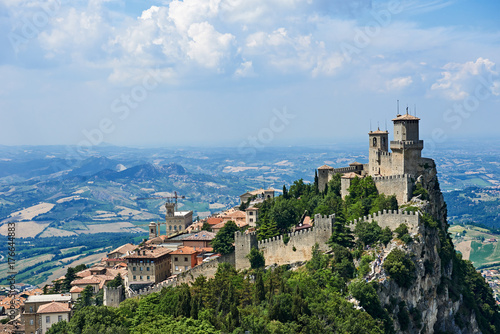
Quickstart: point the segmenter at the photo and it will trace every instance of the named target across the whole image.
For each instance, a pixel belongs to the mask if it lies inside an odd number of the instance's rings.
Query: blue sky
[[[421,118],[421,135],[432,148],[459,136],[498,136],[500,93],[499,63],[500,59],[500,3],[496,1],[452,1],[234,0],[126,1],[0,0],[0,144],[55,144],[89,146],[103,142],[119,145],[145,146],[218,145],[247,147],[322,143],[331,144],[347,140],[364,140],[371,126],[391,129],[390,120],[396,113],[396,100],[400,100],[401,112],[407,107]]]

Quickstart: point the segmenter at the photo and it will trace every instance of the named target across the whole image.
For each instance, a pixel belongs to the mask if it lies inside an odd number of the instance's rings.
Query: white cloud
[[[464,63],[448,63],[443,67],[444,71],[440,73],[443,76],[431,85],[431,90],[439,93],[447,99],[456,100],[460,100],[465,98],[475,91],[477,85],[487,83],[487,88],[495,95],[499,95],[498,87],[500,86],[499,75],[495,68],[495,63],[489,60],[480,57],[475,62],[471,61]]]
[[[220,63],[222,59],[229,56],[231,43],[235,40],[234,35],[227,33],[223,34],[216,31],[214,27],[206,21],[201,23],[195,23],[191,25],[188,31],[188,36],[192,39],[188,44],[187,56],[206,68],[220,68]]]
[[[250,77],[255,76],[254,69],[253,71],[252,61],[244,61],[244,62],[240,64],[240,65],[236,70],[234,74],[235,77],[239,78]]]
[[[401,77],[395,78],[385,83],[388,90],[396,90],[404,88],[412,84],[413,82],[411,75],[406,77]]]

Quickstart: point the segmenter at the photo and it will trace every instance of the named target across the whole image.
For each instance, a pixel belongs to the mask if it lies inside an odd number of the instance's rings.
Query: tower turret
[[[383,157],[389,157],[388,150],[388,144],[389,142],[388,137],[389,131],[383,131],[379,128],[375,131],[370,131],[369,133],[369,175],[387,175],[388,171],[386,169],[390,165],[384,162],[388,159]]]
[[[390,147],[393,153],[393,162],[396,174],[415,174],[418,168],[418,163],[421,157],[421,152],[423,148],[423,140],[419,140],[419,118],[415,116],[408,114],[408,107],[405,115],[397,115],[397,117],[392,120],[394,124],[394,141],[390,141]]]

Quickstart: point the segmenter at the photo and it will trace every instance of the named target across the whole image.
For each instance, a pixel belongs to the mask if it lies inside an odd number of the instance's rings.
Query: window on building
[[[253,215],[253,212],[251,211],[250,210],[249,215]]]
[[[147,280],[150,280],[150,276],[147,276]]]
[[[134,267],[133,266],[132,271],[136,271],[136,267]]]
[[[58,315],[58,322],[61,322],[62,320],[62,315]]]
[[[253,218],[249,218],[251,219],[248,221],[253,222]]]
[[[185,256],[184,261],[187,262],[188,260],[187,256],[186,258]]]
[[[134,274],[133,279],[134,280],[136,280],[136,276]]]
[[[178,261],[178,258],[176,257],[175,256],[174,261]]]
[[[34,325],[34,320],[32,319],[30,319],[30,324],[31,326]]]
[[[169,230],[172,230],[172,226],[169,226]]]
[[[50,323],[50,316],[46,316],[46,323]]]
[[[143,269],[144,268],[140,267],[140,271],[143,271]]]
[[[174,230],[177,230],[177,226],[175,224],[174,226]]]
[[[188,266],[185,266],[185,270],[188,270]]]
[[[179,226],[179,230],[182,230],[182,228],[180,224]]]
[[[141,280],[143,280],[143,276],[141,274],[140,279]]]
[[[30,306],[29,310],[30,308],[30,313],[33,313],[33,306]]]
[[[150,267],[147,267],[147,271],[150,271]]]
[[[175,266],[175,271],[178,271],[179,270],[178,266]]]

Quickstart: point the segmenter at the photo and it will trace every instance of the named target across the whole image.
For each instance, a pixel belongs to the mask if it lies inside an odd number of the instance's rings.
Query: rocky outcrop
[[[427,219],[423,219],[417,231],[412,233],[413,241],[405,244],[400,240],[394,240],[382,251],[386,256],[393,248],[399,248],[409,254],[416,267],[416,278],[409,288],[402,287],[385,275],[384,270],[380,269],[381,274],[375,277],[379,284],[377,289],[381,303],[389,312],[394,322],[394,327],[397,333],[425,333],[444,332],[465,334],[470,333],[480,333],[474,312],[464,305],[463,295],[455,293],[451,295],[448,283],[452,281],[453,269],[453,262],[443,254],[442,250],[447,236],[446,205],[439,187],[436,168],[431,159],[432,165],[428,163],[417,176],[415,182],[420,184],[426,192],[418,198],[413,198],[408,205],[418,207],[423,212],[428,214]],[[429,216],[433,218],[433,222],[429,220]],[[380,267],[384,266],[382,260]]]

